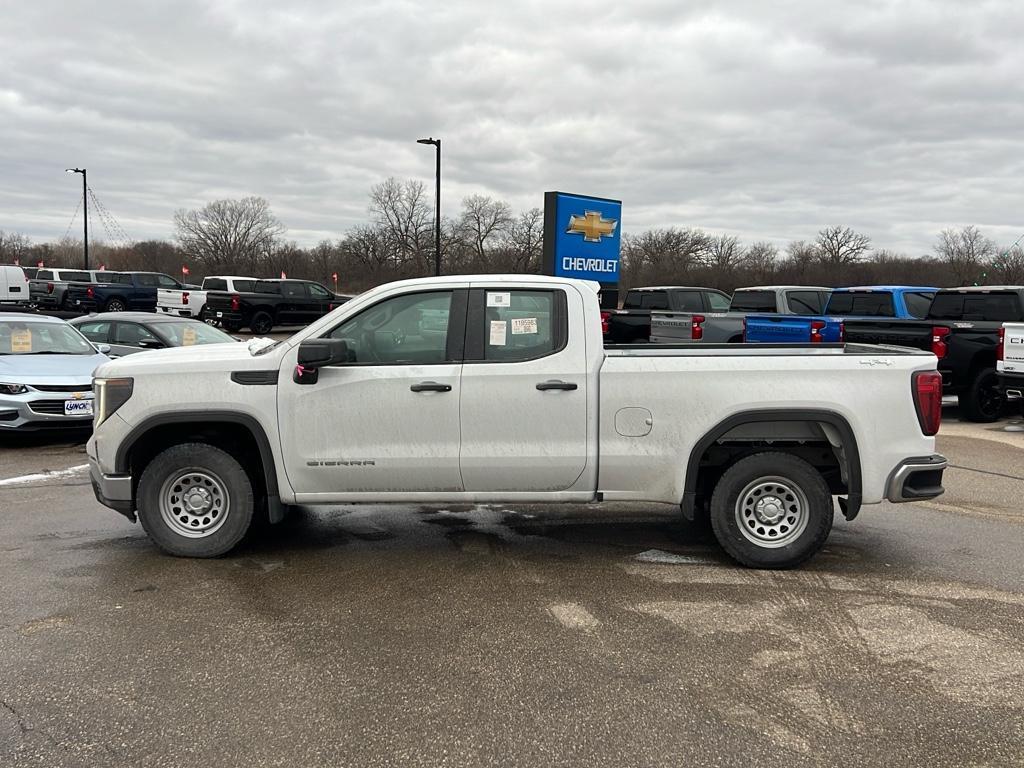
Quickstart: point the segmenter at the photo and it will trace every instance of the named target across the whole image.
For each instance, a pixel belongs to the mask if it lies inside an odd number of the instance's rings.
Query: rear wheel
[[[219,325],[226,331],[230,333],[235,333],[239,331],[242,327],[240,322],[234,321],[219,321]]]
[[[252,483],[242,465],[225,451],[206,443],[187,443],[173,446],[158,454],[146,467],[139,481],[138,494],[138,513],[141,524],[153,542],[163,551],[176,556],[199,557],[214,557],[228,552],[240,542],[251,525],[255,508]]]
[[[789,568],[806,561],[822,548],[831,530],[833,519],[833,506],[830,491],[821,474],[803,459],[781,452],[765,452],[743,458],[726,470],[715,487],[711,502],[711,522],[717,540],[732,558],[748,567],[771,569]]]
[[[958,396],[959,407],[965,418],[973,422],[986,423],[996,421],[1000,416],[1005,404],[1005,397],[999,389],[999,381],[995,368],[985,368],[978,372],[967,390]]]
[[[269,313],[260,311],[256,313],[252,318],[250,322],[250,328],[253,333],[258,334],[267,334],[272,330],[273,324],[273,318]]]
[[[110,312],[122,312],[126,310],[126,305],[123,299],[117,298],[111,298],[106,303],[103,311]]]

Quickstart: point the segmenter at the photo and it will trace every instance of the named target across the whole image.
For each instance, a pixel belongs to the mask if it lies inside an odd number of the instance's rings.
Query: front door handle
[[[559,380],[550,380],[536,384],[536,389],[541,391],[554,390],[563,390],[570,391],[578,389],[578,384],[566,382]]]
[[[438,383],[431,381],[426,381],[418,384],[411,385],[410,390],[414,392],[448,392],[452,389],[451,385]]]

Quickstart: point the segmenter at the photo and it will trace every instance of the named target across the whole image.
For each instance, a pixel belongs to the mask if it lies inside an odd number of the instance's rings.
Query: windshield
[[[65,323],[41,322],[30,320],[20,320],[0,319],[0,354],[5,355],[52,354],[95,355],[96,349],[76,330]]]
[[[237,341],[226,333],[216,328],[201,322],[183,320],[155,323],[150,326],[165,342],[172,346],[187,346],[231,342]]]

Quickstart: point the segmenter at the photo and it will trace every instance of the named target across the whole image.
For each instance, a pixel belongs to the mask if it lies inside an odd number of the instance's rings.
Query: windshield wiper
[[[55,351],[45,350],[47,351],[42,351],[23,353],[16,353],[22,356],[37,355],[76,355],[89,354],[85,352],[77,352]]]
[[[253,356],[260,356],[265,354],[278,346],[283,342],[279,341],[275,341],[274,343],[267,346],[261,348],[254,353],[253,352]]]

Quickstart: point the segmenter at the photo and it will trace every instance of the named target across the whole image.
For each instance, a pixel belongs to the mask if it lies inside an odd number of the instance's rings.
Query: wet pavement
[[[0,766],[441,765],[1020,765],[1024,759],[1024,585],[1023,436],[1012,424],[966,425],[950,420],[938,446],[952,461],[945,496],[933,503],[866,508],[854,524],[839,520],[825,551],[799,571],[761,572],[741,569],[679,522],[674,509],[650,505],[417,507],[360,505],[300,510],[221,560],[181,560],[159,554],[136,526],[94,502],[84,473],[81,442],[69,435],[0,444]],[[19,481],[46,468],[57,475]]]

